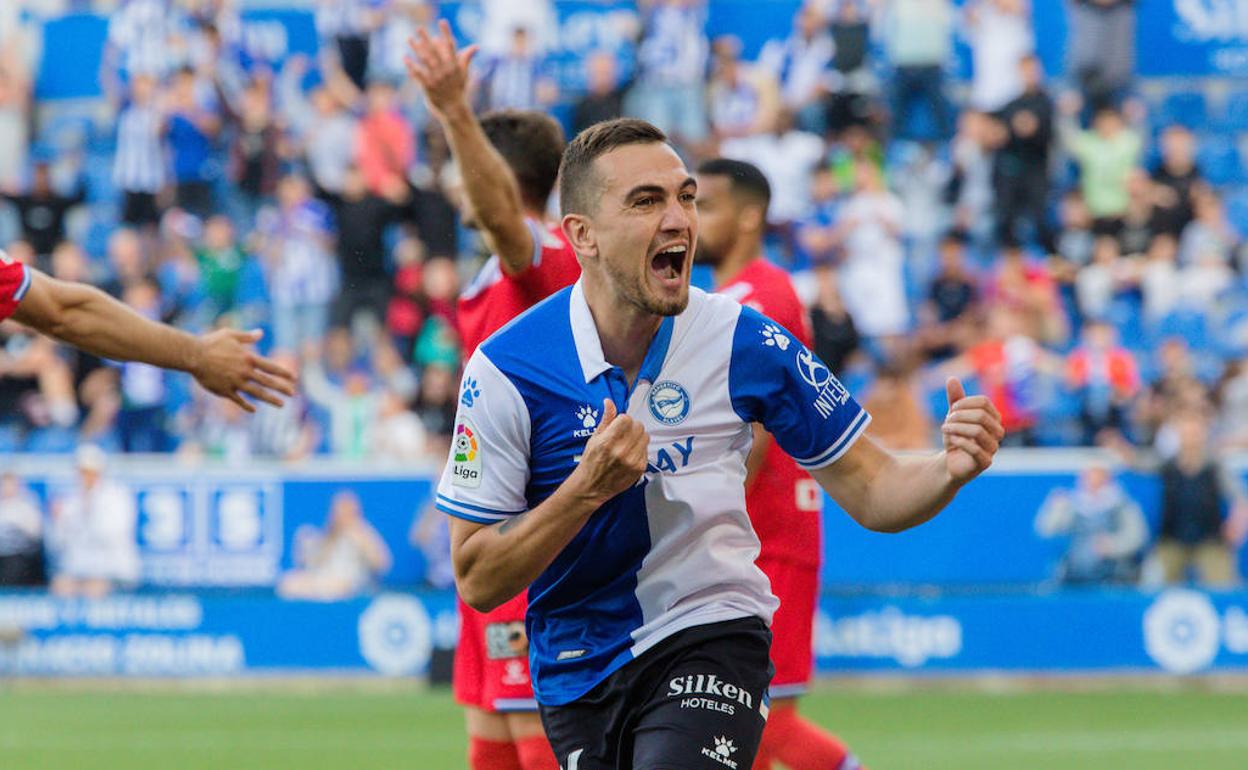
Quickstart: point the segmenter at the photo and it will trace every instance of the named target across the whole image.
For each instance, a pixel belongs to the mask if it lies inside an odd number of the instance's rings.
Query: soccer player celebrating
[[[534,689],[548,737],[565,770],[749,767],[754,760],[768,711],[770,621],[778,603],[756,563],[760,546],[746,513],[744,486],[752,423],[760,423],[856,521],[875,531],[899,531],[931,519],[967,483],[990,465],[1003,433],[995,407],[983,396],[966,397],[959,382],[950,378],[944,452],[928,456],[894,456],[863,435],[869,418],[822,362],[780,325],[726,297],[689,289],[689,276],[697,238],[696,183],[661,131],[644,121],[623,119],[594,125],[567,145],[559,173],[562,226],[582,265],[582,279],[532,309],[481,345],[466,366],[464,381],[473,398],[461,400],[452,455],[438,486],[437,506],[451,516],[452,556],[460,594],[473,607],[487,611],[529,588],[527,627]]]
[[[287,369],[255,353],[251,346],[260,339],[260,332],[223,329],[197,336],[148,319],[93,286],[57,280],[19,262],[11,261],[0,251],[0,321],[9,318],[94,355],[111,360],[141,362],[168,369],[188,372],[209,392],[232,401],[250,413],[256,409],[243,395],[280,407],[281,397],[293,395],[294,376]]]
[[[444,129],[461,178],[464,194],[461,207],[466,224],[479,228],[493,255],[461,296],[458,309],[459,332],[469,355],[490,335],[539,300],[573,283],[581,273],[576,257],[558,229],[543,222],[549,197],[555,183],[564,142],[560,126],[544,113],[512,110],[485,114],[478,123],[467,98],[468,68],[477,46],[458,51],[445,20],[436,38],[421,30],[411,45],[410,71]],[[453,670],[455,697],[465,708],[472,770],[553,770],[558,766],[542,731],[533,697],[524,624],[527,600],[523,589],[486,614],[478,613],[460,601],[461,632]],[[479,389],[471,378],[466,378],[461,403],[472,404]]]
[[[802,718],[796,711],[796,698],[807,690],[812,672],[812,630],[818,590],[818,570],[821,551],[822,493],[817,485],[758,423],[753,424],[753,442],[746,460],[745,499],[747,512],[762,546],[757,564],[767,576],[779,603],[772,621],[771,657],[775,671],[769,690],[771,710],[753,769],[770,770],[774,758],[792,770],[854,770],[861,766],[840,740]],[[718,291],[775,321],[802,345],[809,348],[813,341],[804,309],[786,272],[763,259],[763,242],[771,193],[767,179],[756,166],[738,160],[712,159],[697,168],[699,237],[696,253],[698,261],[712,266]]]

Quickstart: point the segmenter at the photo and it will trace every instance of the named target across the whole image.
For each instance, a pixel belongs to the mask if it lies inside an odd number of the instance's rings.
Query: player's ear
[[[598,249],[592,225],[589,219],[579,214],[571,213],[564,216],[561,226],[565,236],[575,252],[578,256],[594,258],[598,257]]]
[[[764,207],[757,205],[751,204],[743,206],[739,210],[739,228],[744,232],[752,232],[764,230],[766,225],[765,217],[766,211]]]

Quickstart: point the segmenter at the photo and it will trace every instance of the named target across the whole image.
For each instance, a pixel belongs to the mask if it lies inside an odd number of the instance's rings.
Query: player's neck
[[[620,298],[611,296],[605,288],[599,292],[591,280],[583,283],[587,303],[594,321],[605,361],[622,369],[631,385],[639,372],[649,346],[662,322],[662,316],[646,312]]]
[[[752,243],[745,247],[734,249],[721,260],[713,269],[713,279],[716,287],[721,287],[736,279],[741,272],[756,259],[762,256],[761,246]]]

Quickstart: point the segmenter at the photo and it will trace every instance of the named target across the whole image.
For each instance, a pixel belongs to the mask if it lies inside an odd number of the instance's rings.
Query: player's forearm
[[[912,456],[892,456],[892,462],[884,464],[871,487],[868,506],[869,528],[881,532],[899,532],[919,525],[931,519],[947,506],[960,487],[948,475],[944,454]]]
[[[524,208],[518,185],[510,168],[489,140],[465,99],[441,115],[450,148],[458,166],[465,195],[470,202],[478,222],[508,272],[514,274],[527,268],[532,249],[508,247],[513,242],[523,238],[527,231]]]
[[[479,528],[453,550],[457,588],[464,601],[476,610],[485,612],[495,608],[521,593],[545,570],[580,531],[593,513],[603,502],[599,497],[583,491],[574,476],[558,488],[549,498],[533,509],[498,524]]]
[[[57,282],[50,284],[51,302],[44,302],[26,312],[28,303],[24,301],[15,315],[18,320],[64,342],[103,358],[125,361],[137,361],[168,369],[195,371],[201,346],[199,340],[191,334],[148,319],[96,288],[80,284]]]

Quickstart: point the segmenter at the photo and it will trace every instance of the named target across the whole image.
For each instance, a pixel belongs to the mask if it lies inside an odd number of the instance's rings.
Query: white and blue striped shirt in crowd
[[[538,82],[541,76],[541,62],[538,56],[503,56],[494,58],[488,61],[482,75],[482,81],[485,92],[485,108],[489,110],[510,109],[534,109],[538,107],[537,90]]]
[[[452,516],[484,524],[503,521],[539,506],[572,474],[599,422],[604,398],[644,426],[650,439],[645,479],[604,504],[529,588],[526,622],[535,695],[543,705],[563,705],[579,698],[612,673],[681,629],[738,618],[758,617],[769,623],[778,604],[765,574],[755,565],[760,546],[745,509],[745,460],[752,442],[751,423],[760,422],[804,469],[822,468],[838,460],[865,430],[870,418],[816,356],[775,322],[727,297],[691,289],[687,310],[662,321],[633,383],[606,359],[580,282],[545,300],[483,342],[466,365],[451,455],[437,489],[436,507]]]
[[[158,110],[152,105],[136,105],[132,104],[121,111],[118,118],[117,142],[113,171],[114,183],[124,192],[156,194],[166,182],[166,158],[162,130],[162,119]]]
[[[654,9],[646,23],[645,35],[639,47],[638,56],[642,80],[648,84],[675,86],[696,84],[705,79],[709,45],[705,31],[706,12],[703,6],[678,7],[666,4]]]

